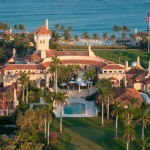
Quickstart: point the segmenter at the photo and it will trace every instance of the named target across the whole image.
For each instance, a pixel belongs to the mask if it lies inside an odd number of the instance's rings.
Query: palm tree
[[[61,93],[62,92],[58,92],[56,96],[56,101],[59,102],[57,103],[61,105],[60,118],[60,132],[62,132],[62,116],[63,112],[64,104],[67,104],[67,101],[66,100],[68,97],[65,92]]]
[[[124,45],[125,44],[126,36],[125,32],[124,34],[123,32],[121,37],[124,41]]]
[[[20,31],[24,31],[25,30],[25,26],[23,24],[19,24],[19,29]]]
[[[13,29],[17,31],[18,29],[18,25],[16,23],[13,28],[15,28]]]
[[[89,39],[89,36],[87,32],[86,31],[82,34],[82,38],[85,39]]]
[[[63,33],[62,34],[64,38],[64,40],[69,41],[70,41],[71,37],[71,33],[70,35],[71,30],[67,29],[69,30],[63,30]]]
[[[142,146],[142,150],[145,150],[145,148],[150,148],[150,142],[149,141],[150,137],[149,137],[145,139],[141,139],[140,141],[140,145],[138,146]]]
[[[118,26],[116,25],[113,26],[113,31],[116,32],[118,32]]]
[[[99,38],[99,35],[95,33],[93,35],[93,39],[96,40],[100,39]]]
[[[35,113],[36,121],[38,125],[39,131],[41,129],[43,122],[44,118],[43,120],[44,116],[44,114],[43,110],[37,107],[35,110]]]
[[[76,41],[80,40],[79,39],[79,38],[76,34],[74,37],[75,42]]]
[[[106,78],[101,78],[103,79],[98,80],[98,83],[97,84],[99,88],[98,90],[98,94],[97,101],[101,101],[101,105],[102,107],[101,111],[102,115],[102,127],[104,124],[104,104],[107,104],[107,119],[109,119],[109,108],[110,98],[111,100],[113,95],[111,83],[110,81],[105,79]]]
[[[21,73],[19,79],[18,77],[19,82],[22,86],[22,93],[23,91],[22,96],[22,102],[24,102],[24,94],[25,88],[28,84],[29,80],[29,76],[25,73]]]
[[[123,30],[126,34],[127,37],[127,33],[130,32],[130,28],[128,26],[124,25],[122,29],[123,29]]]
[[[126,142],[126,150],[130,149],[129,148],[129,143],[135,139],[135,133],[134,126],[130,124],[131,125],[127,126],[129,125],[125,126],[125,130],[122,132],[124,133],[122,138],[124,142],[125,140]]]
[[[69,26],[67,30],[69,31],[67,32],[72,32],[73,30],[71,26]]]
[[[110,37],[111,41],[115,42],[117,38],[116,37],[115,35],[110,35]]]
[[[121,37],[122,27],[120,25],[118,28],[118,32],[120,35],[121,44],[122,46],[122,41]]]
[[[142,41],[144,45],[144,49],[145,49],[145,45],[147,41],[147,36],[146,35],[142,35]]]
[[[59,30],[59,26],[60,28],[59,24],[55,24],[55,29],[56,31]]]
[[[13,92],[11,91],[6,91],[5,96],[6,99],[8,103],[8,115],[9,113],[10,102],[13,100]]]
[[[125,124],[128,126],[130,125],[132,120],[134,116],[135,109],[134,108],[131,104],[128,104],[127,107],[124,107],[121,113],[123,114],[121,114]]]
[[[103,40],[107,40],[108,38],[108,36],[106,32],[104,32],[102,36]]]
[[[5,31],[9,29],[10,29],[9,25],[7,25],[9,24],[4,22],[3,25],[3,30]]]
[[[49,103],[51,104],[45,105],[43,108],[44,113],[45,111],[45,120],[47,120],[47,147],[49,144],[49,140],[50,126],[51,123],[53,118],[54,118],[55,114],[54,116],[53,109],[54,111],[53,103]],[[46,136],[46,131],[45,133],[45,138]],[[45,126],[46,128],[46,123]]]
[[[93,80],[95,76],[95,70],[91,69],[90,69],[84,73],[84,76],[87,81],[88,79],[88,97],[89,95],[89,80]]]
[[[43,95],[42,96],[44,100],[45,103],[52,103],[52,93],[48,90],[50,89],[44,89],[43,91]]]
[[[60,36],[56,30],[52,30],[52,36],[51,34],[52,38],[52,40],[53,38],[56,43],[60,37]]]
[[[60,26],[60,30],[63,31],[65,30],[65,28],[62,24],[62,26]]]
[[[149,123],[150,125],[150,118],[148,110],[147,110],[144,108],[142,108],[140,114],[139,113],[140,118],[135,122],[141,122],[142,124],[142,139],[144,140],[145,139],[144,130],[146,128],[146,124]]]
[[[117,132],[118,128],[118,119],[119,111],[121,110],[120,107],[121,109],[120,102],[115,101],[114,105],[113,103],[113,107],[112,110],[113,108],[111,115],[112,113],[112,117],[115,113],[116,117],[116,132],[115,137],[117,140],[118,136]]]
[[[61,64],[59,57],[58,59],[57,56],[50,58],[54,61],[52,61],[51,65],[55,71],[55,91],[57,94],[57,68],[59,64]]]
[[[129,36],[131,40],[132,41],[136,41],[136,34],[134,34],[130,33]]]

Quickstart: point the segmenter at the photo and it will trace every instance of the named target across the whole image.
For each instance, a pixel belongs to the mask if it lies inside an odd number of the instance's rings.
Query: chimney
[[[150,71],[150,61],[149,59],[148,71],[149,73]]]
[[[137,60],[137,67],[141,67],[140,62],[140,57],[138,55]]]
[[[127,72],[128,68],[128,61],[125,61],[125,69]]]
[[[88,51],[91,51],[91,45],[88,46]]]
[[[16,50],[17,49],[13,48],[13,56],[15,59],[16,55]]]
[[[45,24],[46,29],[48,30],[49,29],[48,26],[48,19],[46,19]]]
[[[9,29],[9,33],[11,34],[12,33],[12,29]]]

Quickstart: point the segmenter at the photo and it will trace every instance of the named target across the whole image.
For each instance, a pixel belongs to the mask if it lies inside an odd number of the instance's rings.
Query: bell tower
[[[51,39],[51,35],[52,33],[48,28],[48,19],[46,19],[46,24],[44,27],[43,25],[36,30],[34,32],[34,37],[36,44],[36,49],[37,51],[41,51],[41,58],[46,58],[46,50],[49,50],[49,40]]]

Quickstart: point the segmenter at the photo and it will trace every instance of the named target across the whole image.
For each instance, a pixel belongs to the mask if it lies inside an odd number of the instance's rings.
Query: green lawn
[[[118,140],[114,139],[115,133],[115,121],[112,120],[108,121],[105,120],[105,126],[101,128],[101,122],[100,118],[63,118],[63,129],[64,133],[59,133],[59,118],[57,118],[52,122],[51,127],[51,132],[56,131],[57,132],[59,136],[58,141],[56,144],[51,144],[51,150],[85,150],[83,149],[90,150],[125,150],[126,148],[126,143],[121,140],[122,134],[122,126],[120,125],[118,133],[119,136]],[[136,140],[130,144],[130,149],[134,150],[138,150],[142,149],[138,145],[141,134],[141,127],[139,124],[136,128]],[[149,136],[149,131],[150,127],[148,126],[147,125],[146,133],[146,137]]]
[[[145,68],[146,69],[147,69],[149,60],[150,60],[150,53],[145,52],[147,51],[139,50],[131,50],[125,49],[127,50],[97,50],[93,51],[96,55],[101,57],[102,58],[114,61],[118,63],[118,53],[120,52],[122,53],[121,62],[123,65],[124,63],[124,56],[126,56],[128,61],[129,61],[129,67],[131,64],[131,62],[136,62],[137,58],[138,55],[140,58],[141,66]],[[112,54],[115,57],[113,58],[112,59]]]

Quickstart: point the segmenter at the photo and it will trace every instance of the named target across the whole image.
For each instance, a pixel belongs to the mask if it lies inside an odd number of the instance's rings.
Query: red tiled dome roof
[[[34,31],[34,34],[52,34],[52,31],[46,29],[46,27],[42,25],[42,26],[38,28],[38,29]]]

